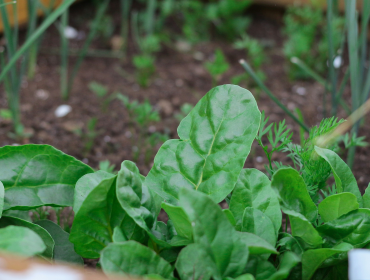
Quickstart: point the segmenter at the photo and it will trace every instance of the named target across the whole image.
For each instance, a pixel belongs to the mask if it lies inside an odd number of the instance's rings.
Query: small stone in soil
[[[67,114],[71,112],[72,109],[70,105],[60,105],[60,107],[59,105],[55,111],[55,116],[59,118],[62,117],[66,116]]]

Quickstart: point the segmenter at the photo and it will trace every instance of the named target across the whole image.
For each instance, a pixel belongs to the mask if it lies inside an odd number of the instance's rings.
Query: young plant
[[[88,84],[88,88],[97,96],[100,101],[102,111],[107,111],[107,108],[111,101],[116,97],[115,94],[113,94],[109,95],[109,92],[107,87],[97,82],[93,81]]]
[[[155,58],[154,54],[161,49],[161,44],[160,36],[154,33],[155,20],[156,0],[148,0],[147,3],[147,7],[146,11],[142,13],[134,12],[132,14],[132,22],[131,22],[134,38],[140,50],[140,54],[134,56],[132,61],[136,69],[136,76],[138,84],[143,87],[148,87],[149,85],[151,76],[155,73]]]
[[[216,86],[218,82],[221,77],[229,68],[230,67],[221,49],[217,49],[214,56],[214,60],[211,62],[206,62],[204,65],[207,70],[210,74],[212,78],[212,86]]]
[[[185,103],[181,106],[180,111],[180,112],[175,115],[175,117],[179,122],[189,114],[194,107],[193,105],[188,103]]]
[[[96,128],[97,123],[98,119],[96,117],[92,117],[88,122],[85,130],[81,129],[74,131],[74,133],[80,137],[81,137],[83,144],[84,142],[83,155],[85,156],[90,152],[94,144],[95,139],[99,136],[99,133]]]
[[[151,159],[153,151],[158,144],[163,142],[168,139],[167,135],[165,134],[151,132],[152,134],[148,136],[148,132],[150,132],[150,125],[160,121],[160,116],[158,112],[151,105],[147,99],[143,104],[135,100],[131,101],[125,96],[121,94],[117,94],[117,98],[121,101],[127,110],[131,123],[130,129],[133,148],[133,158],[136,162],[139,158],[140,154],[145,150],[144,156],[144,160],[145,164],[149,164],[149,160]],[[134,133],[136,129],[139,133]]]
[[[99,170],[104,171],[108,173],[110,173],[115,174],[114,170],[116,165],[115,164],[111,164],[109,160],[104,160],[106,161],[100,161],[99,164]]]
[[[246,57],[252,67],[256,72],[256,74],[261,81],[265,81],[266,77],[261,68],[263,63],[266,61],[266,54],[264,53],[264,49],[261,43],[257,40],[252,38],[245,34],[243,34],[240,40],[237,40],[234,44],[234,49],[244,49],[246,52]],[[244,72],[244,74],[233,77],[232,84],[240,84],[244,80],[248,80],[248,74]]]

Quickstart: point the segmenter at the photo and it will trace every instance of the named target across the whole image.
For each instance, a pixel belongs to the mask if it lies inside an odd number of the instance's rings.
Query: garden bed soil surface
[[[66,153],[82,160],[94,168],[98,167],[99,162],[107,159],[119,169],[122,160],[132,160],[132,138],[130,138],[130,123],[127,112],[119,100],[113,100],[106,111],[101,110],[101,101],[88,88],[89,82],[95,81],[107,86],[110,93],[117,91],[127,96],[132,100],[144,101],[146,99],[160,111],[162,121],[155,125],[155,130],[161,132],[169,131],[169,138],[178,138],[176,130],[178,122],[174,117],[183,103],[196,104],[212,87],[211,78],[203,66],[204,62],[211,59],[215,50],[220,47],[224,52],[231,67],[218,84],[229,84],[233,76],[244,73],[238,61],[245,56],[244,51],[232,49],[232,44],[216,40],[199,44],[184,52],[179,50],[185,44],[177,43],[165,45],[156,60],[156,73],[148,88],[141,88],[135,81],[135,70],[130,59],[125,61],[115,58],[89,57],[84,61],[77,77],[69,101],[62,101],[59,84],[60,78],[59,72],[60,60],[58,54],[50,54],[50,49],[59,47],[59,35],[54,27],[47,32],[42,45],[43,50],[39,58],[37,73],[33,81],[24,81],[21,94],[22,120],[26,128],[33,132],[33,136],[20,143],[49,144]],[[290,81],[287,74],[287,63],[282,52],[284,37],[279,16],[266,16],[265,10],[261,11],[258,7],[253,7],[249,13],[253,20],[248,32],[252,37],[273,43],[266,51],[268,61],[263,68],[267,78],[266,84],[277,97],[290,109],[301,108],[306,122],[309,126],[317,125],[323,117],[323,87],[314,81]],[[285,118],[288,125],[295,133],[294,142],[299,142],[299,127],[276,105],[262,92],[244,84],[255,96],[260,110],[264,110],[271,121],[277,122]],[[369,163],[370,159],[370,147],[357,149],[354,169],[354,173],[362,192],[370,181]],[[77,127],[86,128],[87,123],[93,117],[97,117],[97,135],[92,150],[84,154],[84,141],[72,131]],[[86,18],[92,18],[92,10],[83,2],[71,7],[71,25],[82,30],[87,30]],[[264,166],[267,162],[262,150],[255,141],[245,166],[265,171]],[[7,136],[12,127],[9,122],[0,120],[0,145],[11,145],[17,142]],[[63,118],[55,118],[54,111],[60,104],[69,104],[73,110]],[[150,169],[152,161],[147,165],[141,155],[137,163],[142,174],[146,175]],[[359,134],[364,135],[370,140],[370,125],[368,116]],[[119,23],[118,1],[112,1],[110,10]],[[137,53],[137,47],[130,41],[128,52],[128,58]],[[97,40],[93,47],[99,49],[107,47],[106,43]],[[0,107],[5,108],[7,103],[2,89]],[[273,160],[286,162],[286,157],[277,154]],[[81,46],[82,42],[71,41],[71,49]],[[349,100],[348,89],[345,97]],[[70,59],[72,66],[75,58]]]

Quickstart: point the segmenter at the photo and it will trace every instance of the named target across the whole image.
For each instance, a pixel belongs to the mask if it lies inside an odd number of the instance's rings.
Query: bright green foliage
[[[234,85],[225,85],[211,89],[181,122],[178,129],[180,139],[167,141],[160,150],[147,177],[141,175],[135,163],[124,160],[117,175],[101,170],[94,173],[88,166],[46,145],[29,145],[0,148],[1,178],[5,188],[0,188],[0,207],[5,195],[4,212],[0,218],[0,248],[28,256],[39,255],[48,259],[81,263],[81,257],[99,259],[104,272],[139,276],[148,279],[188,280],[201,279],[227,280],[338,279],[347,273],[347,252],[353,248],[367,248],[370,241],[370,209],[364,208],[370,205],[369,190],[362,198],[352,174],[347,166],[332,149],[315,147],[314,138],[333,127],[333,120],[325,121],[319,127],[312,130],[309,138],[293,157],[298,163],[304,151],[311,153],[311,162],[321,159],[329,168],[329,174],[321,177],[322,188],[310,196],[308,183],[314,182],[304,172],[305,168],[303,159],[298,171],[290,167],[282,167],[272,172],[271,180],[263,173],[255,169],[242,169],[261,124],[261,115],[253,97],[248,91]],[[27,222],[24,215],[7,209],[31,209],[47,205],[64,206],[73,205],[75,216],[70,235],[50,221]],[[273,150],[288,145],[288,131],[284,123],[264,128],[267,122],[263,119],[259,140],[266,133]],[[30,187],[40,195],[52,187],[53,201],[45,199],[30,204],[28,196],[22,196]],[[13,185],[17,185],[19,200],[10,200],[7,196]],[[335,186],[325,193],[326,181],[330,174],[334,176]],[[69,188],[68,204],[57,202],[65,195],[65,183]],[[158,221],[162,208],[169,217],[168,222]],[[218,203],[226,199],[229,209],[222,209]],[[312,200],[322,194],[324,199]]]
[[[278,195],[283,212],[284,211],[294,211],[304,216],[308,221],[313,222],[317,219],[317,208],[316,206],[310,197],[302,177],[301,177],[297,171],[291,168],[282,168],[277,171],[274,175],[271,182],[271,187],[275,190]]]
[[[30,229],[40,237],[46,247],[45,248],[40,254],[42,256],[48,259],[52,259],[54,250],[55,243],[52,237],[51,236],[45,229],[38,225],[18,218],[12,217],[3,216],[0,220],[0,228],[6,228],[10,226],[14,226],[26,228]]]
[[[205,67],[212,77],[212,80],[213,86],[216,86],[220,78],[229,68],[230,67],[226,60],[226,59],[221,49],[217,49],[215,53],[215,56],[213,61],[211,62],[207,62],[205,63]]]
[[[0,229],[0,233],[1,237],[0,242],[0,250],[7,251],[15,254],[19,254],[25,256],[33,256],[41,253],[45,251],[46,247],[44,243],[40,237],[32,230],[25,227],[17,226],[9,226]]]
[[[0,219],[3,212],[4,202],[5,190],[3,185],[0,181]]]
[[[323,262],[332,256],[336,254],[344,252],[348,252],[349,250],[353,249],[353,246],[347,243],[342,243],[332,248],[325,248],[319,249],[309,250],[304,253],[302,257],[302,263],[303,269],[302,280],[309,280],[317,269],[318,269]]]
[[[240,174],[232,194],[230,202],[230,208],[236,222],[236,229],[240,230],[244,212],[247,207],[252,207],[259,210],[271,219],[274,226],[274,230],[277,236],[281,226],[282,217],[280,209],[278,197],[276,195],[272,190],[270,186],[270,181],[266,175],[255,169],[243,169]]]
[[[33,209],[44,205],[59,206],[72,206],[73,202],[74,186],[79,178],[85,174],[93,172],[91,168],[70,156],[63,153],[48,145],[36,145],[31,144],[20,146],[7,146],[0,148],[0,165],[1,167],[0,180],[3,184],[5,189],[4,210],[13,209],[18,209],[22,210]],[[57,191],[58,195],[54,195]]]
[[[122,243],[115,243],[111,244],[104,249],[101,255],[101,262],[104,272],[111,273],[117,273],[140,276],[145,275],[155,274],[167,279],[171,278],[173,269],[170,264],[160,257],[150,249],[134,241],[129,241]]]
[[[328,222],[334,220],[347,213],[359,208],[359,204],[358,204],[356,196],[351,193],[342,192],[344,193],[335,194],[328,197],[323,200],[319,205],[318,210],[321,218],[324,222]]]
[[[179,140],[170,140],[165,142],[155,157],[154,164],[146,179],[145,184],[167,201],[173,204],[178,204],[178,192],[183,186],[192,189],[208,194],[217,202],[222,201],[233,189],[246,158],[250,151],[251,145],[259,127],[260,113],[253,98],[251,93],[237,86],[226,85],[215,88],[206,94],[191,112],[180,124],[178,128]]]

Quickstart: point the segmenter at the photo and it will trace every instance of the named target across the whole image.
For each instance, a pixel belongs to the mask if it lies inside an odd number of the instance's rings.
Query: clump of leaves
[[[277,123],[271,123],[266,127],[268,120],[263,111],[261,121],[261,128],[256,139],[264,151],[270,164],[265,167],[271,177],[278,170],[282,168],[289,167],[289,165],[284,165],[280,162],[271,162],[272,154],[279,151],[288,153],[287,156],[293,161],[293,166],[301,175],[314,202],[318,202],[321,198],[322,191],[328,190],[327,181],[331,174],[331,167],[327,161],[323,158],[318,156],[315,150],[315,141],[318,137],[329,133],[339,125],[345,121],[334,117],[323,119],[319,125],[311,128],[307,138],[303,140],[303,144],[293,144],[291,140],[292,134],[286,126],[284,121]],[[344,138],[346,150],[351,145],[366,145],[363,141],[363,137],[350,139],[347,134]],[[339,142],[340,138],[334,142],[323,148],[327,149],[336,153],[340,152]],[[264,144],[262,139],[265,134],[270,146]]]
[[[0,148],[0,222],[0,249],[28,256],[41,256],[49,260],[59,260],[83,264],[82,258],[99,259],[104,273],[116,273],[150,278],[191,280],[254,279],[288,279],[295,280],[324,279],[339,279],[348,274],[347,253],[354,248],[367,248],[370,241],[370,187],[362,197],[357,183],[350,169],[333,150],[313,145],[314,138],[337,125],[337,120],[326,120],[312,130],[307,146],[310,151],[327,162],[335,179],[335,186],[325,191],[326,197],[318,203],[313,201],[300,171],[290,167],[282,167],[273,173],[271,180],[259,170],[243,168],[255,138],[268,135],[272,149],[280,149],[281,143],[290,135],[284,123],[268,126],[272,133],[263,128],[259,135],[261,115],[254,97],[249,91],[233,85],[225,85],[214,88],[204,96],[178,127],[179,138],[166,141],[156,155],[153,166],[146,177],[142,175],[134,162],[124,160],[117,175],[100,170],[96,172],[81,162],[47,145],[7,146]],[[29,221],[9,215],[9,211],[20,209],[27,211],[51,205],[57,207],[72,207],[75,214],[70,235],[51,221]],[[168,214],[168,222],[158,221],[162,210]],[[222,209],[218,204],[228,197],[228,209]],[[286,216],[284,223],[282,213]]]
[[[142,103],[140,103],[136,100],[130,101],[128,97],[118,93],[117,97],[123,104],[127,110],[131,123],[130,129],[131,131],[131,136],[133,147],[133,156],[134,160],[138,160],[139,156],[144,152],[144,161],[147,165],[152,157],[153,151],[157,145],[163,142],[169,138],[166,134],[162,134],[151,130],[153,130],[149,128],[155,128],[154,126],[150,126],[160,121],[160,116],[157,110],[156,111],[147,99]],[[136,129],[138,133],[135,133]]]
[[[230,66],[227,61],[221,49],[217,49],[214,56],[214,60],[211,62],[206,62],[204,65],[207,70],[210,74],[212,78],[212,82],[213,86],[216,86],[219,80],[224,73],[228,70]]]
[[[95,140],[99,135],[100,134],[97,130],[96,128],[98,119],[95,116],[88,121],[85,129],[77,129],[73,132],[81,138],[84,146],[83,151],[84,156],[86,156],[91,150],[94,144]]]

